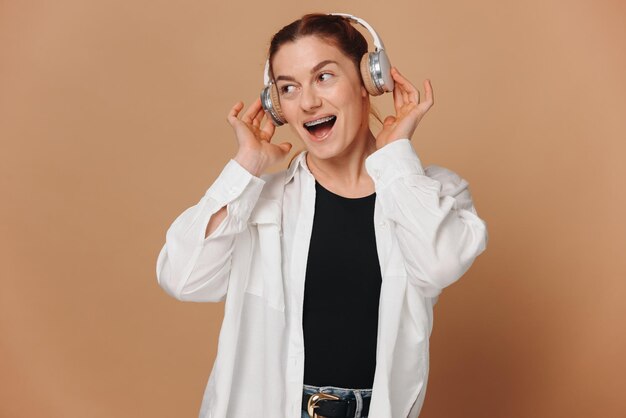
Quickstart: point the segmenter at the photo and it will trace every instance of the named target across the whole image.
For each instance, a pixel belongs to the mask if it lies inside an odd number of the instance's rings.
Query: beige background
[[[436,309],[430,382],[422,417],[624,417],[626,409],[626,337],[624,331],[626,284],[625,164],[626,112],[626,8],[620,0],[510,0],[361,2],[357,1],[282,2],[136,1],[5,1],[0,1],[0,182],[1,188],[0,417],[195,417],[213,360],[224,305],[176,302],[156,286],[155,263],[169,225],[180,212],[197,202],[235,150],[235,141],[224,116],[235,100],[253,101],[261,87],[265,52],[272,33],[309,11],[346,11],[367,19],[382,35],[393,63],[421,88],[422,79],[431,78],[437,101],[416,132],[413,144],[425,164],[440,164],[456,171],[469,181],[479,214],[489,223],[490,245],[460,282],[445,291]],[[389,95],[374,102],[384,113],[392,102]],[[277,132],[278,140],[294,139],[287,127]]]

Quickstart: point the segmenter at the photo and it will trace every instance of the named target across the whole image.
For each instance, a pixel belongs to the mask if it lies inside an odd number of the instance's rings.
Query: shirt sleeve
[[[167,293],[177,299],[185,301],[201,301],[216,302],[224,299],[227,291],[232,255],[235,243],[235,236],[247,228],[249,217],[259,197],[265,183],[263,179],[254,176],[234,160],[230,159],[218,177],[198,203],[184,211],[170,226],[166,234],[166,241],[158,256],[156,270],[158,283]],[[227,214],[215,231],[205,238],[206,229],[211,216],[227,205]]]
[[[422,288],[425,295],[431,297],[438,296],[442,289],[459,279],[469,268],[477,256],[485,250],[488,239],[486,223],[478,217],[467,182],[452,171],[438,166],[430,166],[424,169],[409,140],[401,139],[386,145],[366,158],[366,169],[374,180],[377,196],[382,207],[383,214],[391,223],[405,262],[405,266],[411,283]]]

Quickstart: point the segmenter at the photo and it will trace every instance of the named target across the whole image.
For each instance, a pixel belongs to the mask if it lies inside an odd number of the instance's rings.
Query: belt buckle
[[[309,398],[307,406],[307,411],[310,418],[321,418],[314,410],[318,407],[317,403],[321,400],[327,399],[334,400],[339,400],[339,397],[328,393],[319,392],[314,394]]]

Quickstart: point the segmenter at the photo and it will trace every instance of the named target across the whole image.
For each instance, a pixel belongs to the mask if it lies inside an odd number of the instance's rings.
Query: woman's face
[[[307,36],[281,46],[274,56],[272,63],[273,74],[279,94],[282,111],[287,121],[302,140],[310,154],[318,158],[324,159],[348,155],[359,140],[365,140],[369,131],[369,99],[353,61],[336,47],[316,36]]]

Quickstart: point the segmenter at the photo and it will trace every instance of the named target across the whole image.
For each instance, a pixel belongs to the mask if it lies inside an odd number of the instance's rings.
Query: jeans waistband
[[[354,396],[356,392],[360,393],[362,397],[372,396],[372,389],[356,389],[346,388],[331,386],[315,386],[304,384],[303,387],[303,393],[310,394],[319,392],[328,393],[338,396],[342,398],[348,398]]]
[[[343,400],[356,399],[356,404],[355,417],[363,417],[363,398],[371,398],[372,393],[372,389],[359,389],[345,388],[333,386],[315,386],[304,384],[303,387],[303,396],[306,394],[310,395],[319,392],[331,394],[336,396]],[[303,413],[303,416],[308,416],[308,414]]]

